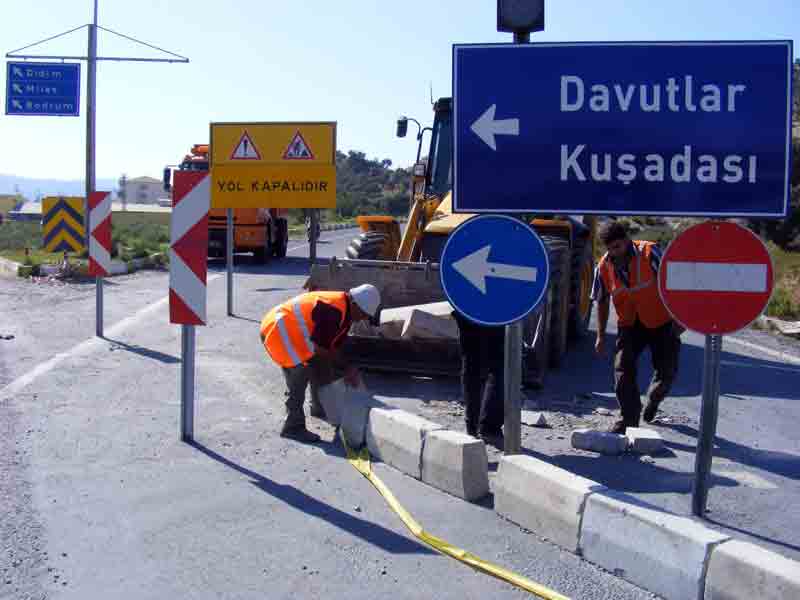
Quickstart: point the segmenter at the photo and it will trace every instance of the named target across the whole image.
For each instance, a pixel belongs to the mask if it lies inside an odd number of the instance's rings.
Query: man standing
[[[609,299],[613,299],[614,307],[618,317],[618,334],[615,347],[614,366],[615,391],[622,418],[613,425],[611,432],[624,434],[627,427],[638,427],[642,407],[637,380],[637,365],[640,354],[646,347],[650,349],[654,371],[648,392],[648,402],[643,415],[645,422],[652,422],[660,404],[668,393],[677,373],[679,357],[681,327],[673,321],[658,293],[658,270],[662,253],[656,244],[644,241],[631,241],[625,227],[619,222],[611,221],[603,227],[599,236],[607,249],[596,269],[592,297],[598,304],[598,330],[595,348],[598,355],[605,355],[605,336],[609,314]]]
[[[352,323],[365,320],[376,321],[380,302],[380,295],[376,287],[365,283],[346,292],[311,292],[302,294],[275,307],[262,318],[260,330],[261,340],[269,357],[282,368],[287,387],[285,404],[287,415],[280,436],[310,443],[319,441],[319,436],[306,428],[303,406],[307,386],[311,382],[311,416],[324,418],[325,413],[317,395],[317,388],[334,380],[334,363],[344,369],[345,384],[356,387],[360,384],[360,374],[354,367],[344,364],[338,352],[345,340]]]
[[[502,429],[504,421],[504,342],[505,328],[485,326],[473,322],[455,310],[453,314],[459,328],[459,338],[462,362],[461,376],[462,394],[465,406],[465,421],[467,433],[475,437],[479,436],[487,443],[502,449],[504,443]],[[484,385],[484,371],[489,371]]]

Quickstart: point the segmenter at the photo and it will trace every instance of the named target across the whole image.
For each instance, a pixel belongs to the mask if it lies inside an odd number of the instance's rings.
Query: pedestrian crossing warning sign
[[[231,160],[261,160],[261,156],[255,145],[245,129],[238,143],[235,147],[230,157]]]
[[[299,130],[298,130],[283,155],[283,159],[288,160],[313,160],[314,156]]]

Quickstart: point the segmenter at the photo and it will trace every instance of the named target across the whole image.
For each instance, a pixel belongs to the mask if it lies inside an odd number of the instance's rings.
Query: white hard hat
[[[381,301],[379,292],[377,288],[370,284],[363,284],[349,290],[349,292],[353,300],[358,306],[362,310],[367,314],[372,317],[376,316]]]

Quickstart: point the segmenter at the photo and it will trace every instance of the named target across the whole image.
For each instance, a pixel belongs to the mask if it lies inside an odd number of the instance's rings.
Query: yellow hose
[[[525,577],[486,561],[427,532],[397,500],[389,489],[372,470],[369,454],[365,447],[357,454],[350,448],[340,430],[340,436],[343,442],[349,462],[373,485],[414,536],[440,553],[453,558],[479,571],[504,581],[546,600],[569,600],[569,598],[560,594]]]

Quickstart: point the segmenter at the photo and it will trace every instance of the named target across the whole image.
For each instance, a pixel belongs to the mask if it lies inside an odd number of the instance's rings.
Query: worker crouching
[[[310,415],[324,419],[325,413],[318,397],[318,388],[335,380],[335,367],[344,370],[344,382],[351,387],[360,386],[361,379],[359,371],[344,361],[339,351],[346,338],[352,323],[367,320],[376,323],[380,304],[380,295],[376,287],[365,283],[346,292],[311,292],[302,294],[275,307],[263,317],[260,328],[261,340],[269,357],[282,368],[286,383],[286,418],[280,436],[310,443],[319,441],[319,436],[307,430],[303,408],[306,389],[311,383],[311,400]]]

